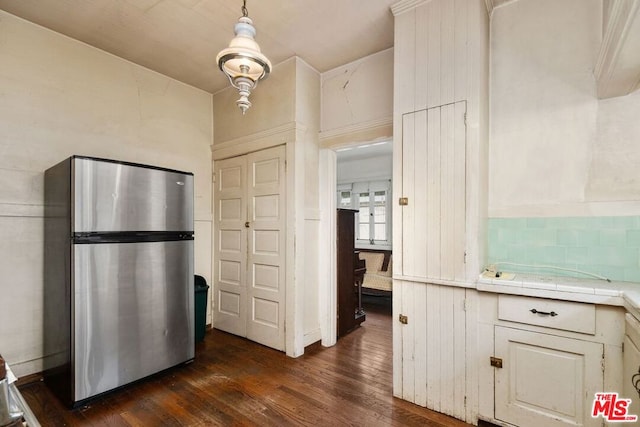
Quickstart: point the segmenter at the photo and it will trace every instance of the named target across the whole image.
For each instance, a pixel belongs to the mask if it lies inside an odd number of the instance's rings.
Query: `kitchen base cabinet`
[[[495,326],[495,355],[502,360],[502,368],[495,370],[495,419],[521,426],[546,426],[550,427],[571,425],[598,426],[602,425],[602,420],[589,417],[594,394],[603,388],[603,374],[601,364],[603,352],[603,344],[573,339],[501,326]]]
[[[626,314],[623,361],[623,397],[631,399],[631,403],[628,408],[628,414],[638,415],[640,418],[640,326],[640,322],[632,315],[628,313]]]
[[[495,424],[522,427],[603,426],[603,416],[591,417],[595,394],[599,392],[622,392],[622,343],[624,339],[624,308],[565,299],[558,299],[480,292],[478,301],[479,361],[478,369],[479,387],[479,418]]]

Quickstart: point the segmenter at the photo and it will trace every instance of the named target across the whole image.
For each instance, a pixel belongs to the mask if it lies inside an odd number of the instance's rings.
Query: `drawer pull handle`
[[[559,314],[553,311],[549,312],[547,312],[539,311],[534,308],[529,311],[534,314],[539,314],[541,315],[554,317],[558,315]]]

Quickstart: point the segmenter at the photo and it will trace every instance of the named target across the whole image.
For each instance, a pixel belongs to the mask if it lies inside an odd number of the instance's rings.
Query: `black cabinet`
[[[347,209],[337,209],[337,280],[338,312],[337,331],[338,337],[341,337],[364,321],[366,317],[361,304],[361,290],[362,280],[365,270],[364,261],[359,259],[358,253],[355,249],[355,214],[359,211]]]

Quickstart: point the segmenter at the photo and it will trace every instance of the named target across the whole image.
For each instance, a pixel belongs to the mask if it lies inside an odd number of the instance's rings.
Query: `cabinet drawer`
[[[507,295],[499,295],[498,304],[498,319],[503,320],[587,334],[595,334],[596,326],[595,305],[591,304],[536,298]]]

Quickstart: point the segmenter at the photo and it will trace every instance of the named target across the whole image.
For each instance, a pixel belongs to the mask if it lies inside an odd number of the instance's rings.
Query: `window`
[[[376,245],[381,246],[391,246],[391,225],[389,200],[390,186],[390,181],[376,181],[339,185],[338,192],[338,208],[355,209],[359,211],[356,217],[356,243],[360,246]]]
[[[339,195],[338,206],[340,208],[346,209],[350,209],[352,204],[351,201],[351,191],[339,191]]]

